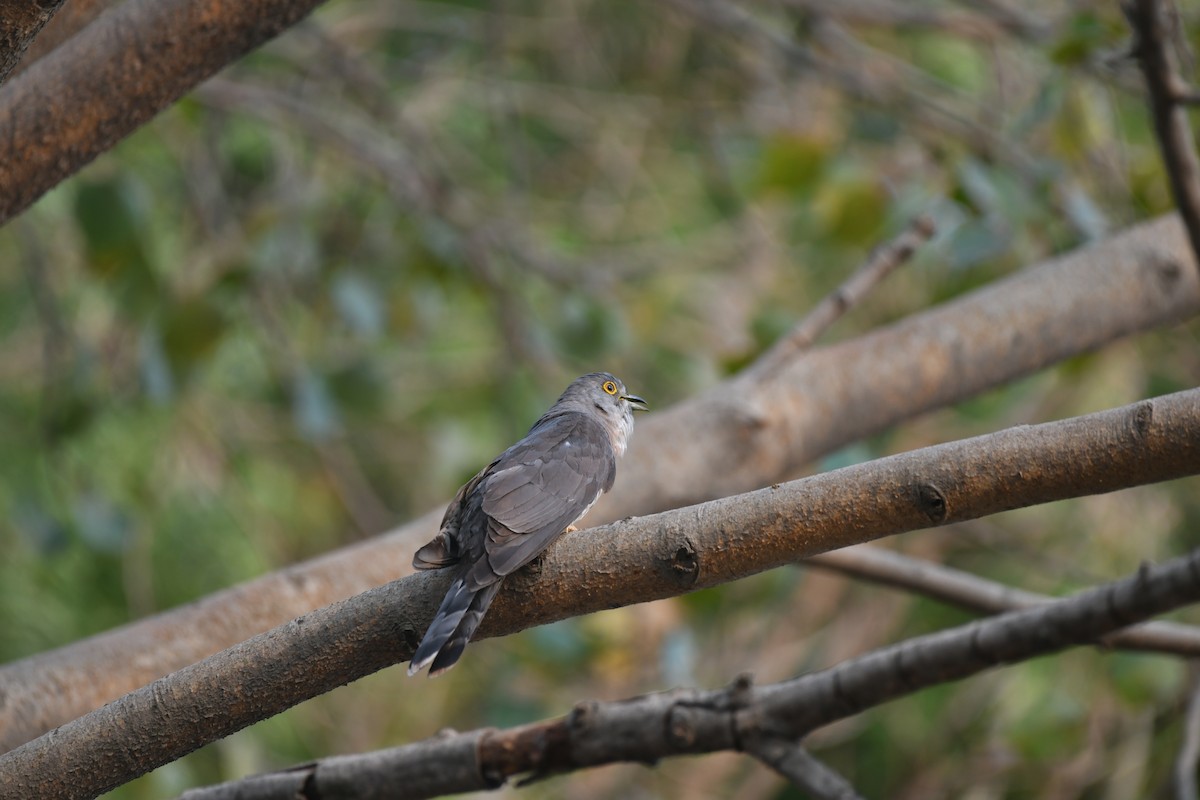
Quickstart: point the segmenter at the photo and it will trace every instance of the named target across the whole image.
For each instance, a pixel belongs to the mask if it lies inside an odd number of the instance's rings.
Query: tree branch
[[[163,110],[200,82],[306,16],[321,0],[256,0],[231,4],[213,0],[129,0],[107,11],[71,39],[71,47],[60,47],[37,61],[0,90],[0,130],[6,131],[0,142],[0,225],[30,205],[36,199]]]
[[[1167,3],[1156,0],[1134,0],[1123,6],[1137,37],[1134,51],[1140,63],[1149,93],[1151,110],[1171,190],[1189,236],[1194,254],[1200,259],[1200,162],[1194,149],[1192,132],[1186,108],[1180,100],[1191,93],[1186,83],[1179,75],[1170,36]]]
[[[6,80],[33,40],[44,26],[63,4],[64,0],[47,0],[35,3],[27,0],[0,0],[0,85]]]
[[[1200,676],[1194,675],[1192,688],[1183,720],[1183,734],[1179,752],[1174,763],[1173,778],[1175,800],[1197,800],[1197,766],[1200,761]]]
[[[611,524],[588,535],[564,535],[539,562],[509,577],[476,638],[503,635],[572,616],[667,597],[732,581],[823,551],[902,532],[960,521],[1018,507],[1200,473],[1200,388],[1116,409],[1038,426],[1027,426],[893,456],[734,497]],[[409,657],[448,586],[450,576],[444,571],[418,573],[318,610],[154,682],[0,757],[0,796],[92,797],[206,744],[321,693]],[[857,697],[875,697],[883,687],[841,685],[832,695],[852,707]],[[818,725],[828,721],[819,709],[791,708],[790,713]],[[999,647],[1004,660],[1010,660],[1008,645],[988,641],[979,648]],[[770,725],[766,733],[787,736],[793,730]],[[1011,616],[1048,614],[1047,606]]]
[[[785,479],[810,460],[930,409],[946,406],[1134,332],[1171,324],[1200,311],[1200,276],[1177,218],[1169,217],[1131,229],[1109,240],[1032,267],[961,298],[856,339],[807,351],[771,374],[744,374],[643,420],[620,467],[614,491],[602,498],[587,519],[592,525],[734,494]],[[384,535],[225,590],[188,605],[1,668],[0,681],[9,693],[0,710],[0,751],[10,749],[157,678],[315,609],[407,574],[412,552],[432,536],[443,511],[438,509]]]
[[[885,548],[862,545],[820,554],[806,559],[802,565],[827,569],[918,593],[943,602],[986,614],[994,614],[1038,606],[1056,598],[1012,587],[942,565],[908,557]],[[1200,628],[1172,622],[1151,622],[1125,629],[1103,640],[1107,647],[1165,653],[1194,658],[1200,656]]]
[[[675,690],[609,703],[581,703],[568,716],[504,730],[482,730],[444,736],[369,754],[325,759],[292,770],[186,792],[180,800],[227,800],[250,797],[260,800],[304,800],[321,797],[390,797],[408,800],[497,787],[516,774],[542,775],[624,761],[648,763],[664,757],[737,749],[768,759],[791,777],[799,750],[788,747],[822,726],[929,687],[975,675],[986,670],[1101,639],[1123,626],[1200,600],[1200,550],[1159,566],[1144,566],[1132,576],[1035,608],[1009,613],[891,645],[823,670],[776,684],[753,687],[745,677],[722,690]],[[373,792],[382,785],[390,789],[386,795]]]
[[[914,220],[895,238],[875,249],[864,263],[832,293],[816,305],[796,327],[778,341],[755,365],[755,370],[770,373],[795,357],[797,353],[807,349],[849,309],[858,303],[877,285],[893,271],[910,259],[917,249],[935,234],[935,226],[928,216],[920,216]]]
[[[851,784],[843,777],[809,753],[799,742],[777,737],[753,737],[742,743],[742,748],[746,753],[755,757],[785,777],[796,786],[819,800],[863,800]]]

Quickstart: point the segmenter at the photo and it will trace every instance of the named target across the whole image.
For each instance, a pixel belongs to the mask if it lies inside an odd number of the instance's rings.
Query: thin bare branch
[[[859,268],[832,293],[815,306],[790,332],[783,337],[755,364],[754,369],[768,376],[800,351],[810,348],[820,336],[894,270],[909,260],[919,247],[935,234],[934,224],[928,216],[920,216],[912,221],[898,236],[876,248]]]
[[[1193,134],[1186,109],[1179,99],[1194,93],[1179,74],[1177,57],[1173,48],[1172,23],[1177,24],[1177,14],[1172,14],[1167,0],[1133,0],[1123,7],[1136,33],[1135,52],[1140,63],[1150,97],[1150,106],[1171,190],[1189,236],[1194,253],[1200,258],[1200,164],[1194,146]]]
[[[497,788],[515,775],[556,773],[623,761],[650,762],[663,757],[739,749],[765,759],[789,777],[842,783],[821,797],[854,797],[853,790],[827,771],[818,778],[796,743],[817,728],[929,687],[971,676],[1002,664],[1009,664],[1103,638],[1121,627],[1200,600],[1200,550],[1155,567],[1145,566],[1134,575],[1034,609],[1012,612],[882,648],[824,670],[756,688],[744,677],[722,690],[675,690],[609,703],[580,703],[569,716],[504,730],[482,730],[442,736],[385,751],[326,759],[291,770],[187,792],[181,800],[229,800],[251,797],[261,800],[288,800],[335,796],[376,797],[374,787],[391,786],[388,796],[410,800],[466,791]]]
[[[743,743],[743,750],[777,771],[800,789],[818,800],[863,800],[851,784],[842,776],[813,756],[798,742],[778,737],[753,737]]]
[[[1200,473],[1200,388],[1070,420],[1029,426],[906,453],[721,500],[611,524],[590,535],[562,536],[539,562],[509,577],[476,636],[483,639],[594,611],[674,596],[751,575],[827,550],[902,532],[960,521],[1018,507]],[[442,570],[416,574],[308,614],[159,680],[0,757],[0,796],[91,797],[295,704],[409,657],[448,587],[450,576]],[[843,683],[823,688],[824,709],[789,707],[790,716],[812,721],[799,728],[765,727],[768,734],[786,736],[828,722],[828,698],[839,698],[838,708],[883,696],[884,685]],[[1017,657],[1007,639],[967,648],[973,665],[980,653],[997,653],[1001,662]],[[1052,619],[1054,605],[1009,614],[1004,619]],[[1114,615],[1132,623],[1123,604],[1107,597],[1109,614],[1091,614],[1092,622]],[[1042,633],[1060,628],[1038,623],[1032,629],[1039,644],[1056,638]],[[1094,632],[1074,641],[1087,641],[1108,631],[1084,627]]]
[[[814,556],[803,563],[911,591],[954,605],[985,614],[995,614],[1042,605],[1056,598],[1012,587],[945,566],[909,557],[881,547],[860,545]],[[1200,628],[1172,622],[1151,622],[1125,629],[1104,640],[1104,645],[1116,648],[1167,653],[1189,657],[1200,657]]]
[[[1200,311],[1200,275],[1177,217],[1170,217],[1130,229],[1119,236],[1030,268],[971,294],[855,340],[807,351],[764,381],[735,378],[643,420],[618,473],[616,488],[589,513],[592,525],[734,494],[782,480],[812,459],[930,409],[943,407],[1136,331],[1170,324]],[[10,749],[155,679],[312,610],[405,575],[413,551],[432,536],[443,509],[437,509],[387,534],[230,588],[193,603],[59,649],[7,665],[0,672],[9,697],[0,709],[0,751]]]
[[[863,27],[881,27],[889,30],[904,29],[931,29],[951,34],[956,37],[992,41],[1005,36],[1016,36],[1037,41],[1047,38],[1051,31],[1049,25],[1030,16],[1021,18],[1010,14],[990,13],[978,9],[960,10],[887,0],[782,0],[784,5],[812,14],[818,14],[837,19],[845,23]]]
[[[1173,768],[1174,795],[1175,800],[1197,800],[1197,772],[1200,761],[1200,674],[1193,676],[1193,684],[1183,722],[1183,733],[1181,745]]]

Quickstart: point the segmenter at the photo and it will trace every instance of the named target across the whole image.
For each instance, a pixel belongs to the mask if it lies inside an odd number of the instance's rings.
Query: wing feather
[[[532,560],[569,526],[581,518],[603,491],[611,487],[616,458],[608,434],[599,423],[580,413],[569,413],[543,420],[527,437],[504,453],[481,485],[483,494],[482,509],[489,519],[486,546],[487,560],[495,575],[507,575]]]

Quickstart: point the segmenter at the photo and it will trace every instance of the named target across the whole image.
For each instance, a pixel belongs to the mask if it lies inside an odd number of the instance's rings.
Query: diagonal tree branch
[[[932,220],[926,216],[920,216],[911,222],[897,237],[878,247],[860,267],[832,293],[815,306],[800,323],[779,340],[755,365],[756,370],[770,372],[787,363],[799,352],[808,348],[850,308],[856,304],[888,275],[911,258],[918,248],[932,237],[936,231]]]
[[[914,592],[954,605],[985,614],[995,614],[1032,607],[1052,601],[1053,597],[1012,587],[942,565],[908,557],[885,548],[861,545],[816,555],[805,560],[802,564],[831,570]],[[1109,647],[1167,653],[1194,658],[1200,656],[1200,628],[1172,622],[1151,622],[1126,628],[1103,641]]]
[[[910,452],[722,500],[611,524],[588,535],[563,536],[540,561],[508,578],[477,638],[502,635],[567,617],[680,594],[745,577],[823,551],[892,534],[969,519],[1017,507],[1200,473],[1200,388],[1060,422],[1014,428],[994,434]],[[0,757],[0,797],[91,797],[288,707],[409,657],[449,584],[444,571],[412,575],[299,618],[159,680]],[[845,706],[877,696],[882,687],[846,683],[823,689]],[[788,708],[797,719],[809,719],[804,731],[828,721],[821,708]],[[764,732],[786,736],[798,729],[771,725]],[[1010,616],[1051,614],[1041,607]],[[999,644],[976,641],[980,653]],[[1002,660],[1015,657],[1002,647]]]
[[[1191,91],[1179,73],[1171,42],[1169,12],[1169,3],[1162,0],[1133,0],[1123,6],[1136,34],[1135,53],[1141,65],[1150,97],[1151,110],[1171,190],[1189,236],[1193,250],[1200,260],[1200,168],[1186,106],[1182,101]]]
[[[33,40],[44,26],[63,4],[64,0],[51,0],[35,3],[24,0],[0,0],[0,85],[6,80]]]
[[[590,512],[589,523],[596,524],[726,496],[782,480],[816,457],[923,412],[945,406],[1134,332],[1174,323],[1200,311],[1200,277],[1178,219],[1173,216],[1130,229],[1117,237],[1032,267],[961,298],[856,339],[807,351],[770,373],[746,373],[643,420],[620,467],[616,487]],[[432,536],[442,512],[440,508],[389,533],[223,591],[196,602],[0,669],[0,681],[9,691],[0,710],[0,751],[10,749],[155,679],[307,612],[407,574],[412,551]]]
[[[320,4],[320,0],[253,0],[233,4],[212,0],[128,0],[100,16],[71,39],[71,46],[58,48],[36,62],[0,90],[0,129],[6,132],[0,143],[0,223],[6,221],[182,96],[201,81],[294,24]]]
[[[779,737],[751,737],[741,743],[744,751],[758,759],[778,772],[799,788],[818,800],[863,800],[851,784],[843,777],[812,755],[798,742]]]
[[[824,670],[775,684],[753,687],[745,677],[722,690],[673,690],[610,703],[580,703],[569,716],[504,730],[488,729],[444,736],[374,753],[325,759],[290,770],[186,792],[181,800],[229,800],[252,797],[258,800],[314,800],[319,797],[400,798],[412,800],[465,791],[496,788],[515,775],[562,772],[622,761],[651,762],[662,757],[738,749],[766,759],[791,777],[803,756],[795,742],[822,726],[929,687],[974,675],[986,670],[1101,639],[1128,624],[1200,600],[1200,554],[1199,550],[1156,567],[1144,566],[1134,575],[1033,609],[1012,612],[882,648]],[[853,797],[844,781],[827,796]]]

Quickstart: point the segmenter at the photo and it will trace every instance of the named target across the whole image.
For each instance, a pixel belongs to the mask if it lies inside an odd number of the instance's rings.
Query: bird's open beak
[[[622,395],[620,399],[629,402],[634,409],[637,410],[648,411],[649,407],[644,399],[635,395]]]

